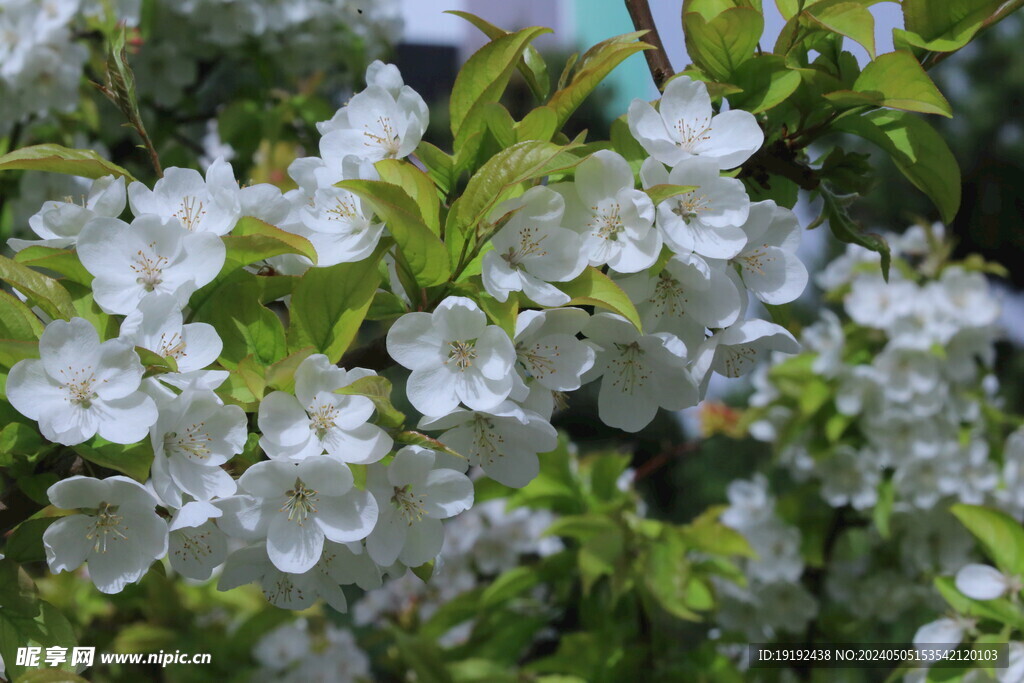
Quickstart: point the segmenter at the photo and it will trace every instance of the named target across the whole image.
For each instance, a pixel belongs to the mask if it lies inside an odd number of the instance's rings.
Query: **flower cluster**
[[[370,3],[347,0],[297,0],[284,3],[274,0],[158,0],[148,9],[157,20],[146,27],[146,39],[132,60],[141,94],[168,108],[178,103],[199,78],[201,62],[210,62],[226,72],[232,59],[252,60],[254,48],[289,76],[305,76],[311,63],[323,65],[326,56],[336,64],[343,64],[350,56],[335,47],[341,34],[371,57],[381,54],[390,37],[399,30],[399,4],[393,0],[380,0]],[[32,116],[44,117],[74,110],[79,102],[79,84],[90,52],[83,37],[109,14],[132,29],[141,28],[142,0],[7,0],[0,9],[0,121],[9,125]],[[343,67],[328,70],[334,74],[353,75]],[[352,87],[350,82],[334,82],[335,86]]]
[[[751,425],[751,435],[768,442],[785,433],[781,456],[795,477],[819,481],[822,498],[833,507],[849,505],[858,510],[873,509],[885,487],[894,489],[895,510],[928,509],[949,500],[971,503],[1016,497],[1014,485],[997,492],[1001,477],[987,437],[985,414],[998,384],[991,372],[1000,306],[984,275],[956,264],[937,263],[944,236],[942,226],[913,226],[903,235],[890,237],[897,262],[886,283],[878,271],[876,255],[854,245],[825,269],[819,280],[830,298],[843,300],[844,319],[828,311],[802,334],[807,353],[758,371],[751,403],[763,418]],[[1009,460],[1003,472],[1008,484],[1017,472]]]
[[[399,167],[428,178],[404,160],[418,148],[429,118],[426,104],[394,67],[375,61],[366,72],[367,85],[320,128],[319,156],[296,159],[288,171],[299,187],[284,193],[271,184],[240,186],[229,163],[218,157],[204,172],[172,167],[152,186],[109,176],[95,180],[82,203],[48,202],[28,221],[39,240],[12,240],[19,256],[58,253],[86,289],[90,319],[52,320],[39,340],[39,356],[14,364],[6,384],[7,398],[55,444],[134,444],[146,438],[154,459],[145,485],[125,477],[70,477],[49,489],[52,504],[77,513],[53,522],[42,539],[53,571],[70,570],[88,562],[91,577],[104,592],[118,592],[166,554],[173,569],[188,578],[208,580],[220,566],[220,589],[256,582],[276,606],[300,610],[320,598],[340,611],[348,607],[342,584],[369,589],[437,559],[445,544],[445,522],[473,506],[475,470],[508,487],[522,488],[539,474],[540,455],[557,447],[552,414],[567,393],[600,379],[599,416],[606,424],[634,432],[646,426],[661,407],[674,411],[697,403],[712,372],[740,376],[768,351],[796,352],[796,340],[780,326],[746,316],[747,291],[769,304],[790,301],[803,290],[807,272],[794,255],[800,229],[791,212],[767,201],[751,204],[740,182],[719,174],[745,160],[762,141],[754,117],[738,110],[714,116],[704,85],[680,77],[667,90],[659,112],[639,101],[630,109],[630,127],[650,154],[637,179],[625,159],[607,150],[581,160],[571,181],[533,186],[493,208],[489,246],[479,250],[479,284],[454,284],[430,302],[427,288],[409,287],[409,255],[400,249],[407,225],[389,222],[391,204],[365,189],[391,186],[380,177]],[[384,281],[376,294],[401,307],[383,342],[390,360],[409,370],[404,391],[432,437],[395,427],[387,380],[366,368],[339,366],[340,353],[295,324],[307,314],[295,283],[365,263]],[[565,290],[579,277],[617,293],[617,313],[587,311]],[[459,530],[459,541],[507,534],[516,517],[497,514],[484,534]],[[310,324],[336,324],[331,315],[351,315],[348,299]],[[493,310],[512,303],[512,315],[503,327]],[[274,310],[293,317],[287,337]],[[496,558],[480,558],[483,571],[497,570]],[[216,300],[234,291],[238,301]]]
[[[253,658],[262,666],[254,675],[253,680],[275,680],[287,682],[338,683],[353,683],[357,681],[370,680],[370,659],[355,641],[351,631],[342,629],[330,624],[322,624],[319,629],[304,617],[276,628],[262,636],[252,649]]]

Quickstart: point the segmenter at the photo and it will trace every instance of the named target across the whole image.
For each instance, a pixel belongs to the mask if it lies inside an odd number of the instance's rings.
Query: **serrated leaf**
[[[678,195],[688,193],[698,189],[698,186],[686,186],[667,184],[659,184],[643,190],[648,195],[655,206],[666,200]]]
[[[128,183],[135,180],[131,174],[121,167],[103,158],[91,150],[73,149],[54,144],[42,144],[18,149],[0,157],[0,170],[29,170],[51,172],[94,179],[109,175],[125,177]]]
[[[76,445],[71,448],[84,459],[97,465],[118,471],[144,484],[149,477],[150,469],[154,456],[151,444],[148,438],[138,443],[126,445],[111,443],[99,437],[94,437],[90,442]]]
[[[879,56],[865,67],[854,83],[854,90],[877,100],[882,106],[910,111],[938,114],[948,117],[952,116],[950,105],[912,54],[902,49]]]
[[[0,256],[0,278],[25,295],[30,304],[37,306],[52,318],[69,320],[75,316],[75,310],[71,297],[58,281],[33,270],[4,256]]]
[[[1003,0],[903,0],[902,7],[905,29],[923,41],[920,47],[935,51],[953,51],[968,43],[985,21],[990,16],[1003,4]]]
[[[269,365],[286,356],[287,348],[284,326],[278,316],[260,303],[258,292],[250,283],[238,282],[223,286],[196,313],[196,319],[213,325],[223,342],[220,361],[230,368],[236,366],[243,358],[252,355],[263,365]],[[307,272],[318,272],[318,268]]]
[[[865,5],[861,2],[852,0],[844,2],[830,2],[811,5],[805,10],[804,14],[822,27],[851,39],[858,43],[866,49],[871,59],[875,59],[874,17]]]
[[[999,569],[1008,575],[1024,575],[1024,530],[1020,523],[1005,513],[996,509],[977,505],[956,504],[949,509],[981,544],[987,555]]]
[[[456,180],[456,175],[454,171],[454,158],[430,143],[421,142],[416,150],[415,155],[423,164],[426,168],[429,176],[444,194],[450,193],[454,187]]]
[[[531,27],[496,38],[473,54],[459,72],[452,89],[450,104],[451,130],[454,137],[458,137],[459,132],[470,111],[479,104],[498,101],[506,87],[512,72],[520,61],[524,51],[533,39],[552,30],[542,27]]]
[[[635,307],[623,290],[606,275],[592,266],[588,266],[580,276],[568,283],[553,283],[559,289],[571,297],[571,301],[567,305],[591,305],[601,307],[621,315],[631,322],[638,330],[642,329],[641,321]]]
[[[375,166],[383,181],[402,187],[412,198],[419,207],[422,220],[435,235],[440,235],[440,202],[437,189],[430,177],[411,164],[400,160],[386,159],[376,163]]]
[[[522,56],[517,64],[517,68],[524,78],[537,100],[544,100],[550,92],[550,79],[545,61],[539,51],[531,45],[527,45]],[[466,12],[452,10],[445,13],[456,15],[466,20],[480,30],[492,41],[511,33],[500,28],[473,14]]]
[[[336,186],[349,191],[370,203],[378,217],[383,220],[409,265],[420,287],[427,287],[443,283],[451,273],[445,246],[426,224],[416,202],[402,187],[383,181],[355,180],[340,181]]]
[[[942,220],[947,224],[951,223],[959,208],[961,196],[961,177],[958,164],[943,137],[921,118],[902,111],[880,110],[857,116],[845,116],[832,124],[831,129],[857,135],[879,146],[891,156],[898,169],[919,189],[929,196],[939,211]]]
[[[290,326],[288,330],[289,349],[296,350],[309,346],[324,354],[334,363],[338,362],[356,336],[369,308],[380,279],[377,263],[389,245],[382,241],[373,254],[360,262],[339,264],[331,267],[310,269],[297,282],[292,295]]]
[[[637,40],[645,33],[641,31],[624,34],[603,41],[593,46],[577,60],[571,63],[575,68],[570,79],[564,86],[560,85],[547,104],[557,115],[556,130],[560,130],[582,103],[607,76],[616,67],[633,54],[654,48]]]
[[[491,609],[506,601],[523,593],[537,585],[540,581],[540,576],[535,568],[527,566],[519,566],[505,571],[491,582],[480,596],[480,608],[485,609]]]
[[[521,142],[531,140],[550,141],[558,129],[558,116],[550,106],[541,106],[530,111],[515,127],[517,141]]]
[[[732,108],[741,109],[755,114],[772,109],[786,100],[800,86],[801,80],[799,72],[789,69],[781,56],[766,54],[749,59],[736,68],[731,76],[731,83],[743,90],[727,97]]]
[[[891,259],[891,251],[884,237],[871,233],[864,232],[859,227],[848,215],[845,208],[834,194],[822,186],[820,193],[824,201],[824,211],[833,235],[843,243],[857,244],[880,254],[881,258],[881,268],[884,279],[888,280],[889,270]]]
[[[35,359],[39,358],[39,350],[37,341],[25,341],[6,339],[0,339],[0,366],[10,368],[19,361],[29,359]]]
[[[221,272],[228,268],[236,268],[254,263],[275,256],[286,254],[296,254],[304,256],[315,264],[317,260],[317,255],[314,247],[306,238],[280,229],[255,217],[244,216],[238,222],[230,234],[223,237],[226,249],[226,260]]]
[[[86,286],[90,285],[94,276],[86,270],[73,250],[48,247],[39,245],[26,247],[14,255],[14,261],[32,267],[45,268]]]
[[[700,12],[686,11],[683,15],[683,26],[687,51],[696,64],[706,73],[723,82],[731,82],[731,76],[738,67],[753,56],[764,29],[764,20],[761,13],[750,7],[730,7],[708,21]]]
[[[0,338],[22,341],[37,341],[41,335],[44,328],[43,324],[33,312],[21,301],[7,292],[0,291]]]

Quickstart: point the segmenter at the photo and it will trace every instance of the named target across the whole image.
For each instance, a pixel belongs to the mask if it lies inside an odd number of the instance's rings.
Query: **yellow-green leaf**
[[[953,116],[950,105],[912,54],[904,50],[899,50],[879,56],[865,67],[854,83],[853,90],[877,98],[882,106],[898,109],[943,115],[949,117]]]
[[[37,306],[53,319],[70,319],[75,316],[75,310],[71,297],[58,281],[33,270],[4,256],[0,256],[0,278],[25,295],[30,303]]]
[[[0,156],[0,170],[32,170],[58,173],[94,179],[109,175],[117,177],[122,176],[129,182],[134,180],[130,173],[121,167],[103,158],[91,150],[74,149],[55,144],[43,144],[22,148]]]
[[[553,283],[561,290],[571,297],[570,305],[591,305],[601,307],[621,315],[631,322],[638,330],[642,328],[639,316],[633,304],[623,290],[609,278],[599,270],[588,266],[580,276],[568,283]]]

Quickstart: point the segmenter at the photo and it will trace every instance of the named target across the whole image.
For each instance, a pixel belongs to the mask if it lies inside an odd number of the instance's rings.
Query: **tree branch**
[[[1008,0],[981,24],[972,41],[982,32],[998,23],[1012,13],[1024,6],[1024,0]],[[951,52],[931,52],[926,55],[921,62],[923,68],[928,70],[935,66],[963,48],[960,48]]]
[[[658,89],[662,90],[665,84],[675,73],[672,67],[656,26],[647,0],[625,0],[626,7],[632,20],[634,27],[638,30],[644,30],[648,32],[642,40],[655,48],[644,52],[652,77]]]

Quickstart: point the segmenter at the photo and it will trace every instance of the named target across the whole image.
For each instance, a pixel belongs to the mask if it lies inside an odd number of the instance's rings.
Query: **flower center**
[[[724,376],[733,377],[739,377],[749,363],[754,363],[758,352],[756,348],[747,346],[724,347],[723,361],[726,371]]]
[[[377,123],[379,127],[380,133],[371,132],[369,128],[364,129],[364,135],[371,141],[364,144],[371,146],[377,145],[383,147],[387,158],[395,158],[399,151],[401,140],[389,117],[384,116],[378,118]]]
[[[768,256],[766,251],[759,249],[751,253],[743,255],[739,257],[743,264],[743,268],[763,276],[765,275],[765,267],[772,259]]]
[[[542,248],[541,244],[547,237],[547,235],[536,237],[539,229],[532,227],[524,227],[519,233],[520,244],[518,250],[511,246],[506,253],[501,254],[501,258],[505,260],[511,268],[516,268],[520,267],[524,259],[529,256],[544,256],[548,254],[546,250]]]
[[[59,370],[63,380],[63,385],[68,394],[68,400],[73,404],[87,409],[91,407],[92,401],[98,397],[93,388],[95,381],[91,366],[75,369],[69,366],[66,370]]]
[[[205,214],[204,203],[193,196],[184,196],[180,204],[180,208],[173,214],[187,230],[194,231],[196,226]]]
[[[162,269],[168,265],[169,261],[166,257],[147,254],[142,249],[138,250],[130,269],[138,275],[136,282],[142,285],[146,291],[153,291],[162,281]],[[150,249],[154,248],[155,243],[150,243]]]
[[[649,376],[649,372],[643,361],[645,353],[637,341],[626,344],[618,343],[613,344],[621,355],[611,361],[609,371],[612,375],[612,385],[622,391],[632,393],[637,386],[643,386]]]
[[[474,444],[477,451],[476,456],[482,459],[486,457],[487,463],[493,463],[495,458],[502,455],[504,440],[503,435],[496,430],[492,420],[477,414],[473,421]]]
[[[203,460],[207,459],[212,451],[209,447],[213,439],[204,429],[205,422],[190,424],[183,433],[171,432],[167,433],[164,438],[164,445],[165,451],[168,455],[175,454],[190,456]]]
[[[618,235],[625,230],[620,214],[621,209],[619,203],[615,203],[610,207],[603,210],[596,207],[591,207],[594,217],[590,224],[596,235],[604,239],[612,241],[618,240]]]
[[[411,489],[411,485],[408,484],[403,487],[393,487],[393,495],[391,499],[392,503],[410,526],[415,522],[419,522],[426,513],[423,505],[424,501],[423,497],[415,495]]]
[[[344,221],[348,222],[354,220],[359,215],[354,202],[351,198],[343,197],[336,197],[334,206],[326,210],[328,220]]]
[[[307,487],[303,481],[297,476],[293,488],[286,492],[287,500],[281,511],[287,511],[289,521],[295,521],[301,526],[308,517],[317,511],[315,504],[318,500],[317,491]]]
[[[687,223],[696,218],[701,211],[705,211],[710,208],[707,204],[706,199],[706,195],[697,195],[694,191],[683,195],[678,199],[676,208],[671,210]]]
[[[318,438],[322,439],[330,429],[335,426],[338,413],[338,409],[334,406],[330,404],[312,405],[308,411],[310,423]]]
[[[160,354],[165,357],[171,357],[177,360],[187,355],[185,351],[186,347],[186,343],[179,333],[174,333],[170,335],[164,333],[161,334],[158,346]]]
[[[692,121],[680,120],[675,124],[680,136],[680,148],[691,153],[694,147],[699,143],[710,139],[710,116]]]
[[[100,502],[93,522],[86,534],[86,539],[94,542],[94,551],[103,553],[107,551],[108,540],[127,540],[127,536],[118,528],[123,520],[122,515],[117,515],[118,506],[109,504],[105,502]]]
[[[453,361],[461,372],[471,367],[474,361],[477,357],[477,352],[475,348],[475,340],[469,340],[467,341],[455,341],[449,342],[450,353],[444,364]]]
[[[656,309],[655,317],[666,315],[673,317],[685,316],[685,305],[688,301],[681,283],[664,270],[659,276],[654,292],[648,300]]]
[[[537,343],[527,347],[520,342],[516,344],[517,358],[529,376],[534,378],[541,377],[554,373],[556,369],[553,358],[560,356],[560,349],[558,345],[548,345]]]

